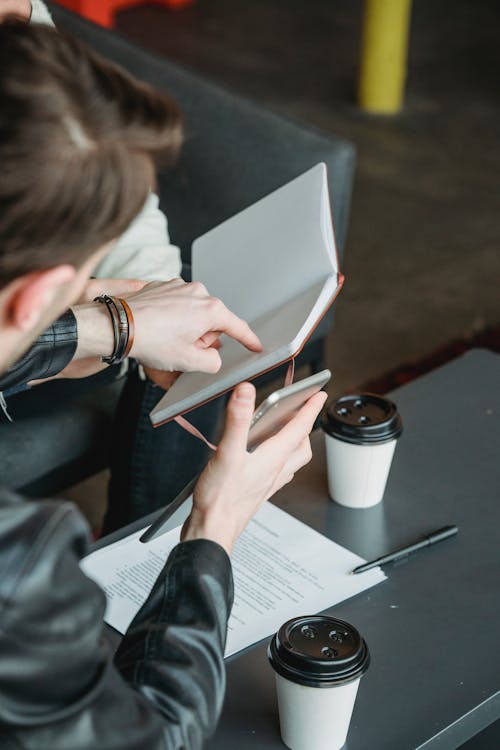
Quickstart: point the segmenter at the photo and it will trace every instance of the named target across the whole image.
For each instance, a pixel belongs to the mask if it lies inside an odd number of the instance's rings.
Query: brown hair
[[[94,251],[123,232],[140,210],[154,182],[153,156],[161,153],[173,159],[181,145],[182,129],[180,114],[174,102],[93,52],[75,39],[44,26],[32,26],[14,21],[0,26],[0,287],[24,273],[68,262],[78,266]]]

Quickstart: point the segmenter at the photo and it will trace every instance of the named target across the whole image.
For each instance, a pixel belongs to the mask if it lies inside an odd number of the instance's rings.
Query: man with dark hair
[[[5,285],[37,269],[18,290],[14,310],[20,309],[30,330],[44,331],[48,318],[29,306],[52,294],[59,309],[75,295],[64,296],[65,281],[74,277],[74,265],[80,265],[99,247],[98,262],[109,253],[115,241],[141,209],[155,180],[153,158],[160,155],[163,160],[173,160],[182,140],[181,120],[176,104],[72,40],[45,27],[29,27],[16,23],[0,25],[0,80],[3,85],[0,115],[0,161],[2,168],[0,187],[0,278]],[[111,282],[112,287],[124,287],[130,310],[134,314],[136,335],[127,353],[149,367],[163,371],[194,370],[217,371],[221,359],[213,345],[222,330],[256,351],[261,344],[245,323],[234,316],[200,284],[186,284],[179,278],[166,283]],[[110,285],[110,281],[89,281],[85,272],[80,289],[79,304],[67,315],[64,352],[73,366],[84,358],[87,368],[102,369],[101,357],[112,356],[114,336],[113,322],[104,306],[92,302],[96,289]],[[35,374],[47,377],[58,370],[59,361]],[[78,339],[70,340],[67,327],[78,329]],[[53,280],[49,272],[56,266],[58,277]],[[11,362],[18,357],[16,349],[8,356]]]
[[[206,464],[209,452],[207,446],[190,435],[173,422],[153,430],[148,415],[172,381],[174,375],[138,365],[132,359],[102,372],[99,360],[81,359],[57,374],[60,380],[30,391],[23,379],[28,363],[32,366],[38,362],[42,375],[47,356],[47,340],[56,338],[61,346],[57,324],[35,346],[35,352],[28,353],[14,370],[0,379],[0,443],[9,439],[9,420],[18,421],[35,414],[50,417],[52,410],[85,397],[95,402],[103,390],[101,386],[116,382],[115,393],[121,388],[121,395],[115,410],[108,459],[111,475],[108,491],[108,505],[103,524],[103,532],[107,533],[169,502]],[[106,281],[89,284],[83,301],[90,301],[103,291],[110,293],[115,290],[122,294],[139,289],[138,281],[165,281],[178,278],[181,272],[180,250],[170,242],[166,217],[159,208],[159,199],[152,187],[141,210],[94,269],[93,275]],[[35,24],[53,24],[49,11],[41,0],[0,0],[0,23],[13,12],[18,19]],[[195,409],[190,418],[211,441],[215,441],[223,413],[225,397]],[[33,121],[33,134],[40,154],[46,152],[45,142],[51,139],[50,127],[39,134]],[[75,312],[83,339],[83,311]],[[54,374],[63,354],[61,350],[51,368]],[[85,315],[86,322],[96,312],[90,310]],[[67,317],[61,321],[62,331],[66,330]],[[116,285],[114,279],[127,280]],[[177,109],[172,101],[172,112]]]
[[[249,383],[236,387],[229,402],[224,433],[217,452],[202,475],[194,493],[193,510],[148,599],[132,623],[114,657],[103,633],[104,593],[80,572],[79,561],[88,548],[86,523],[70,504],[53,501],[26,501],[11,492],[0,490],[0,747],[14,750],[117,750],[196,750],[214,729],[225,692],[223,654],[232,594],[230,555],[236,539],[262,503],[287,482],[310,457],[309,433],[326,395],[315,395],[286,427],[250,454],[245,448],[256,394]],[[176,148],[179,139],[178,122],[170,102],[73,41],[49,29],[10,24],[0,27],[0,358],[0,373],[20,357],[40,333],[84,294],[90,273],[146,199],[153,177],[152,155]],[[217,369],[221,360],[213,345],[222,330],[255,350],[260,344],[248,327],[201,287],[176,280],[75,309],[80,324],[70,312],[62,343],[63,358],[134,354],[158,369]],[[34,153],[33,126],[55,130],[50,152]],[[115,310],[125,315],[127,325],[117,331]]]

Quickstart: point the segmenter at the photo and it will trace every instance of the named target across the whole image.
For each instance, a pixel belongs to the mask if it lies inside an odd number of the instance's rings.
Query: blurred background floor
[[[337,303],[337,318],[328,346],[328,364],[336,376],[331,389],[335,393],[384,380],[385,373],[424,359],[432,365],[435,349],[445,358],[455,352],[451,342],[462,342],[482,332],[481,342],[498,341],[496,329],[500,324],[500,186],[500,90],[498,86],[500,6],[495,0],[440,0],[418,0],[413,9],[406,104],[402,113],[395,117],[368,116],[354,106],[363,4],[358,0],[198,0],[190,7],[173,12],[152,4],[121,12],[117,17],[117,28],[123,35],[279,112],[351,139],[359,151],[349,234],[343,267],[348,280]]]

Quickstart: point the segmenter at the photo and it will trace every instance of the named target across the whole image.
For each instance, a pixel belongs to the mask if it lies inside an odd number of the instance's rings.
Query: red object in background
[[[56,0],[60,4],[94,22],[100,25],[108,28],[112,28],[114,24],[114,16],[116,11],[124,9],[131,6],[144,4],[146,0]],[[192,4],[195,0],[148,0],[171,9],[177,9],[185,7]]]

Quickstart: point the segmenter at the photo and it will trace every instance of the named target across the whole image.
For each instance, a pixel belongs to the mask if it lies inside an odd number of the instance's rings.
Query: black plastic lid
[[[305,616],[292,619],[284,624],[274,636],[268,648],[268,658],[274,670],[285,678],[299,684],[316,687],[330,687],[355,680],[367,670],[370,660],[368,648],[358,631],[351,625],[343,621],[325,616]]]
[[[403,430],[401,418],[394,403],[386,398],[375,394],[361,393],[342,397],[329,406],[322,420],[322,428],[328,434],[342,441],[355,444],[372,444],[388,442],[400,436]]]

